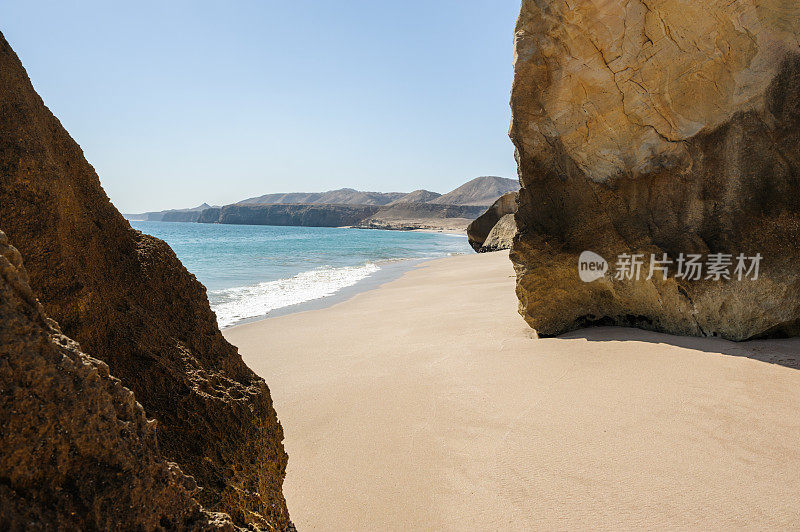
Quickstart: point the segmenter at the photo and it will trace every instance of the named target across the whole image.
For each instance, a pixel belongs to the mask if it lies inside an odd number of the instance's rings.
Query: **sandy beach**
[[[284,429],[289,462],[284,491],[292,519],[300,530],[607,528],[800,527],[800,371],[798,367],[800,339],[761,341],[738,344],[716,339],[682,338],[630,329],[604,328],[579,331],[560,338],[537,339],[516,312],[513,270],[506,251],[492,254],[460,256],[428,262],[384,285],[327,308],[278,317],[227,329],[224,335],[239,348],[246,363],[267,380]]]

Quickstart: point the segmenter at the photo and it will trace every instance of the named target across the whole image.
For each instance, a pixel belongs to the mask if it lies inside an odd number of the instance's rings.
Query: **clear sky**
[[[270,192],[313,191],[350,187],[363,190],[410,191],[421,187],[443,193],[480,174],[516,178],[513,148],[507,136],[513,53],[513,30],[520,0],[266,0],[258,1],[138,0],[130,3],[101,0],[1,0],[0,28],[20,57],[41,97],[81,146],[99,174],[105,190],[120,210],[130,212],[194,206],[203,202],[222,204]]]

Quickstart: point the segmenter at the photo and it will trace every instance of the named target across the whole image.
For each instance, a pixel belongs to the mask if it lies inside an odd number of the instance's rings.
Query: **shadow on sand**
[[[572,339],[585,339],[590,342],[627,341],[635,341],[669,345],[712,353],[744,357],[764,362],[781,365],[789,368],[800,369],[800,338],[757,340],[742,342],[734,342],[718,338],[705,338],[677,336],[631,328],[615,327],[598,327],[582,329],[561,335],[557,338]]]

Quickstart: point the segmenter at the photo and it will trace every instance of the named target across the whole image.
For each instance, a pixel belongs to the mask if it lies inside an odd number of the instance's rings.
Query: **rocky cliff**
[[[166,243],[133,230],[106,197],[97,176],[80,149],[34,91],[24,69],[5,39],[0,36],[0,223],[25,260],[33,292],[66,336],[76,340],[86,353],[106,363],[112,375],[133,392],[147,414],[157,420],[156,431],[161,453],[195,478],[202,489],[195,497],[207,509],[228,512],[237,524],[251,523],[264,528],[286,528],[290,524],[281,489],[286,463],[281,430],[265,383],[243,363],[235,348],[224,340],[209,307],[204,287],[183,266]]]
[[[83,353],[77,343],[62,334],[57,323],[48,317],[32,292],[19,252],[9,244],[6,235],[0,230],[0,427],[0,529],[11,530],[60,528],[77,530],[128,529],[234,530],[234,526],[227,515],[206,513],[192,497],[198,490],[195,480],[184,475],[176,465],[164,459],[157,447],[155,422],[149,421],[132,393],[110,374],[106,364]]]
[[[519,230],[511,255],[517,271],[521,314],[544,336],[596,323],[628,325],[686,335],[716,335],[738,340],[767,335],[800,333],[800,275],[797,246],[800,235],[800,3],[786,0],[736,0],[701,2],[634,0],[557,2],[550,0],[524,0],[516,30],[511,137],[515,145],[522,187],[516,219]],[[579,280],[578,259],[583,251],[592,251],[609,261],[608,271],[590,283]],[[704,268],[699,278],[682,261],[696,254]],[[652,257],[665,263],[648,279]],[[629,264],[645,262],[638,280]],[[752,269],[762,255],[757,281]]]
[[[218,208],[210,208],[202,211],[193,219],[188,219],[181,212],[176,218],[166,213],[162,221],[196,221],[202,223],[321,227],[336,227],[355,226],[365,228],[401,229],[426,228],[442,228],[448,222],[455,221],[457,228],[462,229],[482,211],[483,207],[451,205],[440,205],[425,203],[395,203],[385,206],[334,204],[283,204],[257,205],[233,204]]]
[[[380,207],[369,205],[296,204],[250,205],[232,204],[221,208],[203,211],[199,221],[210,223],[286,226],[328,227],[338,227],[355,225],[365,218],[377,212]]]

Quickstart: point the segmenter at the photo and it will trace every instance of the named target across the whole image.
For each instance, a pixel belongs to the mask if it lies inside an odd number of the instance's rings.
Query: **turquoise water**
[[[132,227],[167,241],[185,266],[207,287],[210,302],[222,328],[243,320],[266,315],[273,310],[329,296],[374,274],[391,262],[407,259],[433,258],[472,252],[465,236],[429,233],[331,228],[261,226],[131,221]]]

